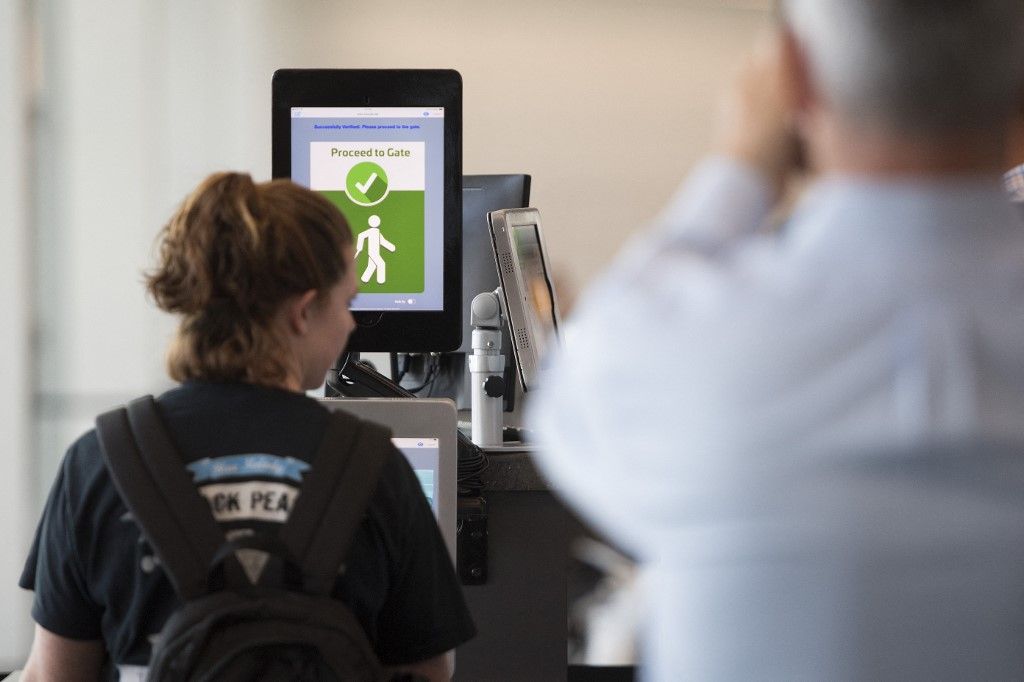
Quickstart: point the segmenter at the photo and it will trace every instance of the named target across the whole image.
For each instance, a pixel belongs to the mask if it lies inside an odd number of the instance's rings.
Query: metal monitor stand
[[[505,358],[501,351],[502,334],[501,329],[502,317],[501,288],[491,292],[479,293],[472,301],[470,319],[472,327],[472,354],[467,357],[471,389],[471,439],[477,446],[503,446],[503,396],[506,389],[504,378]]]

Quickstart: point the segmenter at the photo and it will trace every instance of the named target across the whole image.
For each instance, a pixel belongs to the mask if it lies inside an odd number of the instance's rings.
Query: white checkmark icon
[[[373,172],[365,182],[363,183],[356,182],[355,185],[358,190],[365,195],[367,191],[373,184],[377,180],[378,176],[376,172]]]

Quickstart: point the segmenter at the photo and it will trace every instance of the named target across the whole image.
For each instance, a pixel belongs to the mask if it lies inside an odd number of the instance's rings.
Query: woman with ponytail
[[[211,176],[188,198],[163,231],[158,267],[148,275],[148,289],[160,309],[181,315],[181,326],[169,357],[169,373],[175,380],[237,381],[298,390],[319,387],[329,366],[341,351],[354,325],[347,305],[356,292],[352,258],[352,236],[343,216],[324,198],[282,179],[256,186],[247,175],[226,173]],[[304,335],[306,321],[327,323],[326,329]],[[308,351],[320,351],[316,357],[302,357]],[[317,348],[307,348],[309,340],[318,343]],[[307,367],[316,376],[302,376]]]
[[[185,201],[161,232],[157,266],[146,275],[147,289],[158,307],[181,318],[168,358],[168,372],[180,385],[157,398],[157,410],[193,480],[227,537],[277,533],[301,492],[303,480],[318,475],[311,463],[328,423],[328,411],[304,393],[321,385],[327,370],[342,351],[355,324],[348,306],[356,291],[352,234],[342,214],[323,196],[282,179],[259,184],[243,173],[218,173],[207,178]],[[73,443],[61,464],[20,583],[34,592],[35,641],[23,679],[97,680],[105,659],[117,668],[121,679],[144,680],[153,644],[170,614],[180,605],[167,577],[116,490],[105,466],[95,430]],[[380,661],[391,669],[438,680],[450,677],[446,653],[475,634],[450,559],[416,477],[400,452],[392,448],[332,595],[355,613]]]

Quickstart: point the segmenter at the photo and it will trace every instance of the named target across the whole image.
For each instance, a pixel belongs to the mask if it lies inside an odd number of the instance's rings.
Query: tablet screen
[[[461,176],[462,86],[460,74],[451,70],[280,69],[274,72],[272,90],[272,168],[274,178],[289,178],[322,194],[346,215],[358,247],[355,272],[360,289],[351,306],[357,326],[348,343],[347,352],[447,352],[460,347],[462,330],[461,291]]]
[[[438,438],[428,437],[406,438],[393,437],[392,442],[405,456],[413,470],[420,484],[421,488],[433,511],[437,515],[437,498],[435,490],[439,474],[440,460],[440,447]]]
[[[532,208],[519,209],[506,209],[489,212],[488,217],[504,302],[521,386],[525,392],[537,387],[550,356],[547,350],[559,343],[559,317],[555,293],[544,248],[539,212]]]
[[[512,229],[512,244],[516,254],[525,298],[529,325],[533,332],[532,340],[540,363],[547,357],[546,352],[549,341],[555,335],[554,308],[553,297],[549,284],[549,278],[544,263],[537,226],[533,224],[515,225]]]
[[[346,216],[356,241],[359,291],[351,306],[353,311],[436,311],[444,309],[445,130],[444,107],[291,107],[291,177],[296,182],[324,194]]]

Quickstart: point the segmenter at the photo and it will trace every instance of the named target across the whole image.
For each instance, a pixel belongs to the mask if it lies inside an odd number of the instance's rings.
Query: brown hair
[[[342,250],[353,242],[346,218],[324,197],[284,179],[255,184],[247,173],[218,173],[208,177],[188,196],[160,234],[158,266],[146,275],[147,288],[158,306],[165,311],[182,315],[179,331],[168,355],[168,371],[174,380],[198,379],[276,384],[286,377],[286,349],[272,325],[275,313],[286,298],[312,289],[322,293],[341,280],[348,266]]]

